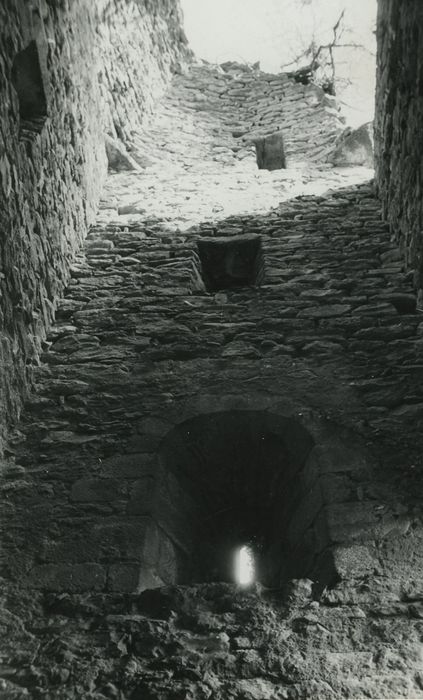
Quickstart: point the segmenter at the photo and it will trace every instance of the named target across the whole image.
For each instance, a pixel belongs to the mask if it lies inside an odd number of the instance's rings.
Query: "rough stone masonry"
[[[9,40],[0,42],[5,90],[1,184],[12,205],[1,204],[6,223],[2,262],[5,363],[3,409],[5,445],[0,488],[1,507],[0,696],[8,699],[249,700],[423,697],[422,426],[423,320],[416,304],[414,277],[386,223],[369,167],[333,167],[346,133],[335,100],[319,88],[236,63],[213,66],[194,59],[187,49],[178,7],[170,2],[99,2],[39,6],[20,17],[20,3],[2,11]],[[247,542],[255,553],[259,581],[245,589],[232,580],[230,561],[236,547]],[[283,169],[258,168],[256,144],[270,138],[283,154]],[[394,11],[381,2],[380,28],[396,20]],[[27,72],[28,45],[38,60]],[[81,50],[90,52],[90,71],[81,59]],[[30,385],[19,422],[15,419]],[[103,134],[108,140],[108,176]]]
[[[2,235],[0,243],[0,280],[2,305],[0,319],[0,356],[4,370],[1,375],[0,444],[2,449],[7,426],[17,420],[22,400],[31,381],[32,366],[37,363],[46,331],[52,320],[57,302],[69,278],[69,265],[94,219],[106,170],[104,132],[124,138],[150,115],[156,100],[166,88],[172,70],[176,70],[187,54],[185,39],[179,21],[180,11],[175,2],[78,1],[53,3],[42,0],[27,3],[5,0],[0,9],[0,83],[1,97],[0,206]],[[38,93],[45,105],[45,113],[40,115],[36,99]]]

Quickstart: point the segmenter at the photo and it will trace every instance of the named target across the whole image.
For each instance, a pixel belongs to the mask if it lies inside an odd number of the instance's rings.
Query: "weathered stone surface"
[[[0,22],[3,39],[0,43],[0,205],[2,234],[0,244],[0,291],[2,302],[0,321],[0,361],[2,368],[0,380],[0,453],[7,424],[14,423],[19,415],[21,403],[32,380],[32,368],[42,353],[45,334],[51,323],[57,303],[69,278],[70,262],[80,247],[89,226],[93,222],[106,172],[104,131],[127,141],[131,130],[147,119],[169,83],[171,72],[187,58],[186,40],[180,28],[180,10],[175,0],[168,0],[157,5],[114,0],[105,7],[102,1],[76,0],[70,7],[59,5],[51,7],[44,0],[36,5],[6,0],[0,9]]]
[[[283,139],[282,134],[275,133],[257,140],[255,143],[258,169],[274,170],[286,168],[286,163]]]
[[[52,543],[43,523],[29,518],[31,550],[21,549],[20,558],[29,562],[39,552],[47,563],[92,561],[96,551],[111,565],[122,566],[113,578],[113,591],[125,584],[124,569],[132,583],[137,577],[134,561],[141,562],[150,577],[156,565],[177,573],[189,544],[195,508],[183,485],[173,483],[153,454],[176,423],[202,412],[277,405],[289,416],[309,411],[330,417],[365,437],[369,450],[352,443],[349,436],[335,438],[310,418],[316,444],[300,475],[303,496],[292,488],[294,545],[307,572],[313,565],[304,552],[320,552],[335,542],[345,543],[398,541],[409,536],[413,498],[401,472],[374,469],[392,458],[392,445],[400,463],[411,467],[417,457],[409,454],[397,432],[407,415],[407,430],[418,452],[421,413],[413,395],[415,370],[401,363],[394,374],[386,370],[399,352],[418,358],[419,321],[415,313],[401,314],[390,303],[374,304],[379,294],[409,300],[410,280],[399,271],[393,280],[390,254],[393,249],[369,185],[325,196],[293,199],[268,215],[234,217],[214,222],[214,234],[239,237],[240,230],[260,236],[265,264],[263,282],[259,288],[226,290],[222,299],[196,288],[194,295],[189,288],[192,265],[198,267],[197,242],[211,237],[209,221],[185,234],[171,229],[169,223],[151,224],[147,213],[138,215],[136,228],[125,232],[111,223],[94,228],[87,240],[85,263],[76,272],[63,305],[67,318],[59,317],[45,366],[38,371],[39,401],[43,400],[43,416],[30,406],[24,424],[28,439],[19,456],[29,469],[7,490],[8,507],[15,503],[17,519],[32,491],[39,504],[45,491],[54,494],[50,504],[56,514]],[[164,536],[149,538],[148,554],[143,554],[144,528],[133,521],[152,516]],[[289,431],[290,449],[304,442],[292,423]],[[37,462],[48,463],[45,482],[37,486]],[[399,549],[385,561],[395,567],[401,559]],[[83,528],[83,518],[88,518],[86,535],[75,537],[76,527]],[[94,355],[82,355],[79,348],[92,346]],[[404,512],[399,518],[394,511],[405,499]],[[169,554],[160,554],[160,542],[165,549],[171,543]]]
[[[145,567],[141,571],[139,565],[133,564],[114,564],[109,568],[108,579],[108,587],[110,591],[122,593],[123,592],[131,593],[154,589],[165,585],[165,581],[158,576],[157,572]]]
[[[96,563],[82,563],[73,565],[67,564],[47,564],[34,567],[30,575],[30,579],[33,587],[49,591],[61,591],[65,589],[70,592],[81,591],[92,591],[104,589],[106,574],[102,566]]]
[[[115,500],[119,495],[119,488],[120,484],[117,480],[109,479],[80,479],[73,484],[71,492],[71,500],[78,502],[106,502]]]
[[[353,545],[346,547],[339,547],[334,549],[334,559],[335,567],[339,575],[343,580],[378,573],[380,566],[376,547],[361,545]]]
[[[109,169],[117,172],[126,171],[137,171],[139,167],[136,161],[131,156],[126,149],[123,143],[118,141],[117,139],[113,139],[109,136],[105,134],[105,144],[107,160]]]
[[[411,613],[421,602],[401,602],[401,593],[394,583],[391,589],[382,578],[376,578],[370,595],[368,577],[363,577],[360,589],[339,586],[320,597],[313,596],[309,580],[298,581],[288,591],[270,591],[257,587],[243,590],[227,584],[209,584],[182,588],[170,587],[146,591],[138,596],[51,594],[42,602],[50,616],[44,617],[40,599],[25,604],[31,613],[35,634],[31,635],[19,666],[12,655],[4,655],[2,688],[11,698],[13,689],[36,695],[39,688],[55,697],[71,700],[84,696],[120,697],[124,699],[191,697],[200,700],[213,697],[217,700],[275,700],[316,697],[329,700],[346,697],[421,698],[421,621]],[[93,632],[87,632],[87,616],[96,619],[95,644]],[[380,604],[381,598],[387,601],[383,608]]]
[[[83,697],[232,699],[259,698],[423,697],[421,673],[423,534],[421,519],[423,414],[421,409],[422,335],[410,279],[384,222],[366,169],[340,171],[326,163],[343,125],[317,89],[233,63],[224,70],[199,62],[175,77],[150,124],[145,118],[164,89],[174,57],[177,63],[184,37],[168,2],[108,2],[93,47],[112,42],[125,58],[120,65],[113,52],[105,51],[101,85],[108,86],[105,129],[131,145],[131,153],[148,165],[142,172],[109,173],[96,222],[71,268],[71,278],[35,374],[37,392],[28,403],[10,449],[0,493],[3,527],[1,561],[9,580],[5,582],[6,634],[16,622],[15,648],[2,651],[2,691],[12,697],[53,697],[64,700]],[[269,527],[273,548],[266,563],[279,563],[271,592],[259,584],[245,590],[228,583],[194,585],[189,535],[198,536],[200,559],[208,556],[203,535],[205,527],[226,533],[225,546],[249,495],[264,492],[277,497],[271,509],[263,498],[260,522]],[[261,284],[208,292],[200,282],[199,241],[259,235],[262,249]],[[253,142],[274,133],[279,124],[283,132],[288,169],[270,172],[257,170]],[[59,183],[73,182],[88,174],[58,148]],[[2,184],[10,193],[16,178],[9,160],[1,162]],[[66,255],[57,236],[53,254],[47,244],[46,259],[61,265]],[[232,414],[255,414],[244,430],[229,423]],[[63,133],[57,119],[37,136],[45,146],[56,128]],[[59,195],[48,204],[58,214],[70,203]],[[200,415],[212,429],[195,433],[191,425]],[[26,257],[15,254],[6,260],[27,271]],[[42,297],[51,300],[61,293],[53,281]],[[84,211],[71,225],[83,233]],[[303,570],[308,580],[284,581]],[[19,288],[10,270],[6,287]],[[72,95],[59,105],[66,116]],[[80,187],[68,194],[82,202]],[[68,160],[72,173],[59,176]],[[165,442],[175,430],[180,438]],[[220,491],[212,477],[220,474]],[[76,150],[85,142],[79,134]]]
[[[347,166],[363,166],[369,168],[374,168],[374,147],[373,122],[369,122],[353,130],[348,130],[341,136],[332,156],[331,154],[330,161],[336,166],[344,167]]]
[[[423,242],[421,224],[423,200],[421,185],[421,164],[423,149],[422,133],[420,128],[423,111],[419,73],[423,60],[423,40],[421,34],[415,30],[423,23],[423,7],[419,2],[408,5],[398,0],[387,0],[380,3],[377,32],[379,37],[377,60],[375,142],[375,161],[378,189],[382,202],[383,212],[399,245],[404,262],[414,270],[414,282],[419,291],[419,306],[422,306],[423,292]]]

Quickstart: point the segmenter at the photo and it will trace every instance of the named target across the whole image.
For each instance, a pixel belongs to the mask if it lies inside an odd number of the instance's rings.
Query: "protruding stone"
[[[374,149],[373,122],[369,122],[354,130],[347,129],[342,135],[330,159],[333,165],[341,167],[346,166],[362,166],[370,168],[374,168]]]
[[[127,151],[123,143],[113,138],[106,134],[105,137],[105,145],[108,164],[109,169],[119,172],[124,171],[139,171],[140,167],[131,155]]]

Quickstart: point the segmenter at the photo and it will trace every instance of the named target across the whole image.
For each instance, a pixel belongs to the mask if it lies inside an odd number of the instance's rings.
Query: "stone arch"
[[[218,411],[218,402],[210,398],[193,404],[206,409],[195,415],[189,410],[181,410],[180,423],[147,419],[143,428],[146,434],[154,432],[155,451],[131,495],[127,513],[145,519],[145,533],[142,538],[143,559],[132,580],[131,591],[172,583],[190,583],[211,580],[231,580],[231,555],[238,544],[252,543],[255,549],[259,580],[266,585],[276,587],[293,578],[308,577],[324,586],[368,568],[370,559],[365,546],[374,538],[374,503],[360,500],[356,484],[371,477],[372,462],[364,448],[350,433],[315,417],[313,413],[289,413],[269,399],[263,399],[260,409],[252,407],[248,400],[220,401],[225,410]]]
[[[303,483],[299,476],[306,463],[314,444],[313,438],[298,420],[261,411],[245,411],[234,410],[202,415],[182,423],[170,431],[160,446],[159,455],[160,469],[176,479],[181,504],[180,513],[185,512],[190,524],[185,530],[189,532],[188,539],[181,530],[178,539],[185,556],[181,555],[179,576],[186,581],[231,580],[233,552],[238,545],[249,543],[255,552],[259,579],[268,585],[277,585],[283,580],[310,574],[315,562],[316,544],[310,532],[306,536],[296,522],[296,517],[306,493]],[[165,528],[172,537],[171,524],[164,523]]]
[[[200,395],[191,397],[190,401],[144,417],[138,424],[137,434],[122,453],[103,459],[95,475],[84,475],[72,484],[68,495],[76,508],[91,503],[110,506],[108,516],[99,515],[72,530],[62,532],[55,542],[48,542],[41,553],[43,562],[31,568],[28,585],[49,590],[99,590],[135,592],[171,584],[232,580],[235,548],[244,544],[253,546],[259,582],[276,588],[293,578],[310,577],[320,587],[373,570],[375,563],[374,542],[393,526],[380,521],[380,511],[365,483],[371,483],[373,463],[360,441],[349,431],[318,417],[313,411],[293,409],[291,399],[261,395],[251,396],[246,392],[242,395]]]

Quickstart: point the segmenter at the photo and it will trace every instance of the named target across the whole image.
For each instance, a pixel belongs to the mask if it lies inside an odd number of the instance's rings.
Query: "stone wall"
[[[20,660],[4,666],[2,684],[3,696],[9,700],[44,697],[61,700],[78,700],[82,697],[92,700],[172,700],[179,698],[225,700],[338,700],[370,698],[416,700],[423,697],[421,646],[423,599],[422,590],[417,582],[387,581],[380,577],[363,576],[357,584],[345,583],[316,597],[310,580],[297,580],[278,590],[267,590],[259,586],[245,588],[225,583],[204,584],[190,587],[167,587],[134,595],[49,593],[41,603],[35,596],[11,600],[12,610],[26,608],[32,626],[26,631],[12,611],[2,619],[4,657]]]
[[[420,304],[422,300],[423,274],[423,249],[422,226],[423,217],[422,176],[423,136],[421,126],[423,115],[422,87],[423,55],[423,37],[419,29],[423,21],[423,5],[418,2],[402,2],[398,0],[380,0],[378,18],[378,62],[375,135],[376,139],[376,166],[378,187],[382,202],[384,215],[390,224],[392,233],[400,246],[402,255],[408,265],[415,270],[415,285],[419,290]]]
[[[159,109],[153,127],[156,133],[166,137],[166,141],[154,139],[154,133],[143,132],[144,144],[139,134],[135,135],[136,144],[140,150],[146,150],[150,158],[171,159],[178,163],[178,156],[190,157],[185,148],[187,141],[193,141],[193,127],[202,132],[204,157],[223,166],[250,166],[253,171],[257,170],[255,147],[256,142],[268,136],[276,134],[282,137],[286,159],[286,167],[293,168],[306,164],[322,165],[328,162],[334,150],[338,137],[344,131],[345,126],[335,99],[313,84],[303,85],[283,73],[272,75],[255,68],[235,63],[223,64],[224,68],[200,62],[192,65],[186,73],[176,78]],[[177,133],[182,132],[178,150],[168,148],[170,141],[175,140],[174,123],[178,124]],[[192,157],[200,167],[199,153],[195,152]]]
[[[73,264],[65,296],[60,300],[20,425],[20,440],[10,450],[0,486],[2,590],[0,612],[2,636],[0,690],[11,698],[157,698],[296,700],[300,697],[423,697],[421,664],[423,551],[422,494],[423,404],[420,388],[423,329],[409,274],[385,223],[367,170],[340,172],[326,161],[341,126],[336,109],[314,88],[235,66],[219,68],[198,64],[176,79],[148,126],[140,131],[134,122],[105,108],[106,127],[129,143],[143,171],[109,174],[96,220]],[[247,537],[271,535],[264,563],[278,567],[253,588],[242,590],[210,566],[219,541],[232,548],[235,520],[228,516],[231,488],[243,508],[257,505]],[[258,170],[253,142],[277,131],[283,135],[287,161],[285,170]],[[37,96],[39,119],[43,118],[43,100]],[[146,116],[152,102],[143,97]],[[128,85],[128,104],[135,98]]]
[[[1,288],[0,346],[2,371],[0,382],[0,447],[7,423],[15,421],[31,378],[31,365],[36,363],[57,302],[67,281],[71,262],[93,220],[106,170],[103,130],[124,137],[151,112],[155,101],[165,88],[172,71],[186,52],[186,41],[180,28],[180,14],[176,2],[93,2],[78,0],[70,3],[25,3],[5,2],[0,9],[1,42],[0,47],[0,123],[0,204],[2,235],[0,244]]]
[[[125,142],[130,142],[134,132],[153,112],[156,103],[168,86],[170,74],[181,71],[190,53],[187,47],[187,41],[182,28],[182,16],[178,0],[116,0],[103,2],[103,8],[97,30],[102,51],[103,65],[99,75],[99,81],[103,86],[109,114],[107,125],[108,132],[116,135]]]
[[[380,207],[370,185],[363,185],[324,196],[294,198],[266,215],[240,216],[201,224],[182,233],[169,222],[142,215],[133,224],[101,223],[92,228],[61,303],[37,379],[37,389],[19,426],[25,437],[8,465],[1,491],[1,510],[7,523],[2,532],[2,570],[11,583],[5,590],[4,689],[11,694],[23,686],[36,695],[43,686],[55,697],[173,697],[189,692],[193,698],[255,698],[423,697],[420,660],[422,541],[421,502],[422,404],[418,386],[422,362],[422,328],[410,282],[380,215]],[[166,449],[167,438],[187,422],[221,413],[235,412],[292,418],[289,438],[303,450],[292,428],[298,423],[313,435],[313,451],[286,490],[293,543],[312,542],[315,553],[326,552],[332,557],[334,588],[321,594],[308,580],[297,584],[305,599],[285,597],[284,586],[261,595],[242,593],[229,583],[140,592],[164,584],[185,581],[178,567],[182,535],[198,532],[183,520],[191,505],[175,484],[170,457],[184,468],[187,462],[175,441]],[[202,286],[198,242],[252,234],[260,236],[265,269],[259,284],[209,293]],[[209,450],[193,439],[198,467],[204,474]],[[248,450],[235,430],[227,456]],[[322,584],[312,562],[304,571]],[[212,448],[222,450],[222,428]],[[274,534],[282,539],[285,528],[279,522]]]
[[[142,178],[135,172],[117,173],[107,182],[99,221],[132,225],[142,214],[165,219],[169,218],[183,230],[194,224],[235,214],[267,212],[282,200],[296,195],[316,192],[372,177],[374,171],[357,168],[335,169],[329,161],[344,127],[334,100],[312,85],[299,84],[284,74],[270,75],[248,66],[231,65],[225,68],[202,63],[192,63],[184,74],[175,76],[169,90],[157,106],[154,121],[132,137],[133,155],[144,167]],[[269,171],[258,169],[255,144],[273,133],[283,138],[286,168]]]

